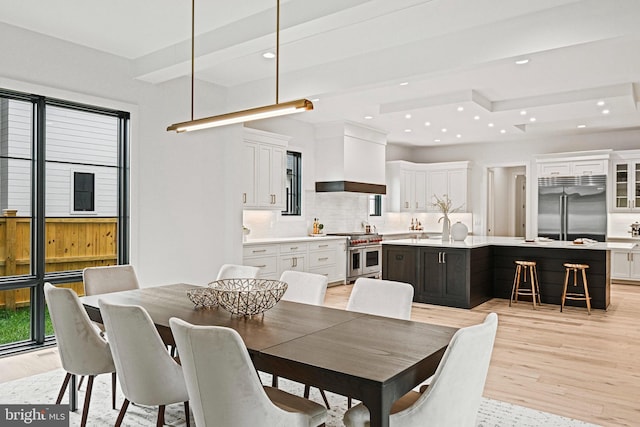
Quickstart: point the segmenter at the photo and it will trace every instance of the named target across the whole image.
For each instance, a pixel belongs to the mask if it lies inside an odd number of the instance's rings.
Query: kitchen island
[[[465,308],[472,308],[494,297],[509,299],[515,271],[514,260],[536,260],[542,303],[560,305],[565,272],[563,264],[567,262],[590,264],[587,275],[592,308],[606,309],[610,302],[610,251],[614,249],[631,249],[632,243],[604,242],[578,244],[564,241],[540,241],[528,242],[521,238],[484,236],[471,236],[463,241],[450,241],[444,242],[440,239],[410,239],[383,241],[383,278],[411,283],[415,288],[414,301]],[[566,305],[580,305],[581,302],[567,301]]]

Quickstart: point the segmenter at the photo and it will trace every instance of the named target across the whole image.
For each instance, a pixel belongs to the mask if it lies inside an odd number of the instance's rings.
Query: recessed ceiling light
[[[476,115],[475,117],[474,115],[474,120],[479,120],[480,118],[480,116]]]
[[[405,114],[405,118],[408,119],[409,119],[413,116],[410,114]]]
[[[488,127],[494,127],[494,123],[490,123],[489,122]]]
[[[447,131],[447,128],[443,128],[440,130],[444,133],[448,132]]]
[[[321,100],[318,98],[314,98],[310,100],[313,102],[318,102]]]
[[[401,81],[400,86],[405,86],[409,84],[408,82],[402,82]]]
[[[365,115],[367,116],[364,116],[364,119],[368,120],[373,119],[373,116],[369,115]]]
[[[530,122],[534,122],[538,119],[534,118],[536,117],[532,117],[528,120],[530,120]]]
[[[525,58],[514,61],[516,62],[514,63],[518,65],[523,65],[529,63],[530,60],[526,58]]]
[[[276,57],[275,53],[271,52],[266,52],[261,55],[266,59],[272,59]]]
[[[439,139],[435,139],[434,142],[441,142],[441,140]]]
[[[412,129],[405,129],[404,132],[408,133],[412,132]]]
[[[429,126],[431,126],[431,123],[428,121],[427,121],[423,124],[428,127]]]
[[[584,124],[581,124],[577,125],[577,128],[586,128],[586,125]]]
[[[608,109],[604,109],[603,111],[602,109],[602,114],[606,115],[610,113],[610,110]]]
[[[521,110],[520,113],[520,115],[524,115],[523,116],[527,114],[527,111],[525,110]]]
[[[501,134],[505,134],[506,132],[506,130],[505,129],[501,129],[500,132]]]
[[[461,134],[457,134],[456,137],[456,138],[460,138],[463,136]]]
[[[605,101],[604,100],[600,100],[597,102],[597,106],[603,106],[605,105]]]
[[[458,106],[457,109],[458,112],[460,112],[464,111],[464,107],[462,106]]]

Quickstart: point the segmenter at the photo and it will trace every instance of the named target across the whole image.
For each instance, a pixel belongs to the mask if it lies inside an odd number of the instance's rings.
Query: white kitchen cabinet
[[[640,280],[640,250],[627,251],[611,250],[611,279],[636,280]]]
[[[446,194],[451,201],[452,209],[457,209],[457,212],[466,212],[469,210],[468,201],[468,162],[456,162],[456,164],[439,164],[437,169],[428,171],[427,184],[427,200],[426,205],[428,211],[436,212],[440,211],[438,207],[432,205],[435,201],[434,195],[441,198]]]
[[[284,210],[286,206],[285,192],[286,176],[286,148],[290,137],[245,128],[243,153],[243,162],[247,166],[243,176],[242,200],[244,209],[265,209]]]
[[[260,267],[259,278],[279,280],[282,272],[288,270],[310,272],[327,276],[330,283],[343,282],[346,278],[346,242],[344,238],[315,238],[310,241],[306,239],[302,240],[290,240],[285,243],[261,244],[244,244],[243,249],[243,264]]]
[[[640,158],[634,159],[616,160],[613,162],[612,199],[611,207],[612,211],[623,212],[630,212],[640,210]]]
[[[433,195],[441,197],[446,193],[452,201],[452,208],[458,208],[459,213],[468,211],[468,174],[469,162],[455,162],[426,164],[413,163],[405,161],[389,161],[386,168],[387,176],[387,210],[393,212],[435,212],[439,210],[431,204],[435,202]]]
[[[546,161],[539,161],[538,166],[538,177],[569,176],[592,175],[608,175],[608,161],[605,159],[594,158],[596,159],[572,160]]]

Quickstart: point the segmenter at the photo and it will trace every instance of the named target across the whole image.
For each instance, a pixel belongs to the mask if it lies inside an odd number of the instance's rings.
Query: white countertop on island
[[[631,250],[636,244],[629,242],[603,242],[576,244],[571,241],[542,241],[526,242],[523,238],[519,237],[481,236],[469,236],[463,241],[450,241],[444,242],[439,238],[406,239],[383,241],[382,245],[396,245],[455,248],[466,248],[470,249],[488,246],[540,247],[538,248],[574,249],[605,250]]]

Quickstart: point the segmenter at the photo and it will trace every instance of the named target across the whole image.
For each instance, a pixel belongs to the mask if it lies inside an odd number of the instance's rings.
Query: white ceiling
[[[349,120],[387,131],[390,142],[423,146],[519,139],[640,127],[639,99],[640,91],[640,1],[633,0],[281,0],[280,101],[302,97],[317,98],[314,111],[298,115],[296,119],[314,123],[338,120]],[[136,78],[155,84],[190,74],[191,2],[167,0],[61,0],[56,2],[36,0],[0,0],[0,21],[130,59]],[[196,78],[226,87],[239,108],[248,108],[275,102],[275,60],[264,59],[261,54],[275,47],[275,0],[196,0]],[[530,59],[527,65],[515,65],[518,59]]]

